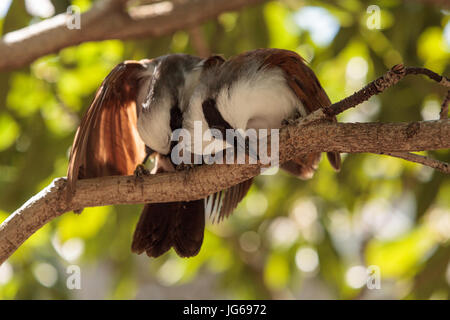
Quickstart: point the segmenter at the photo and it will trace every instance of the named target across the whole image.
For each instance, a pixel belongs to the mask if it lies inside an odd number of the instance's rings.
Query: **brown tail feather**
[[[205,225],[205,208],[204,199],[186,202],[180,202],[179,210],[176,211],[175,227],[173,235],[173,246],[175,250],[180,257],[191,257],[197,255],[200,250],[203,241]]]
[[[205,225],[204,208],[204,200],[198,200],[189,202],[174,202],[168,203],[146,204],[142,212],[133,237],[132,247],[132,251],[139,254],[145,251],[149,257],[158,257],[166,252],[173,246],[179,256],[184,257],[188,257],[195,256],[199,251],[202,244]]]
[[[328,152],[327,155],[327,157],[332,167],[337,171],[339,171],[341,167],[341,158],[340,153],[336,152]]]

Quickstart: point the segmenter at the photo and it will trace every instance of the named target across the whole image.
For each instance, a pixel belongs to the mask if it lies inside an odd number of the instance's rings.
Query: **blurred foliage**
[[[344,155],[342,171],[336,174],[325,160],[312,180],[301,181],[280,172],[276,175],[258,177],[249,194],[230,219],[218,225],[208,225],[202,250],[196,258],[180,259],[172,251],[157,260],[131,254],[130,248],[132,233],[140,212],[140,206],[103,207],[87,209],[80,215],[68,213],[53,221],[33,235],[0,269],[0,299],[91,298],[129,299],[134,298],[342,298],[450,299],[450,179],[436,171],[397,159],[369,154]],[[308,60],[333,102],[347,96],[397,63],[428,67],[439,73],[450,74],[450,13],[419,2],[392,0],[377,1],[380,9],[380,29],[368,29],[368,22],[374,12],[368,12],[370,1],[343,0],[333,1],[289,1],[271,2],[237,12],[226,13],[200,27],[211,52],[228,56],[259,47],[277,47],[297,51]],[[115,65],[123,60],[157,56],[173,52],[197,53],[188,31],[180,31],[170,36],[136,41],[109,41],[82,44],[42,58],[19,70],[0,74],[0,222],[57,176],[65,176],[69,149],[78,123],[101,81]],[[341,115],[340,121],[405,121],[437,119],[443,92],[436,84],[421,78],[409,78],[366,103]],[[27,12],[24,0],[14,0],[6,15],[0,21],[0,31],[4,34],[43,19]],[[81,268],[82,290],[70,290],[66,288],[67,266],[76,264]],[[381,276],[381,290],[369,290],[366,286],[365,266],[378,265]],[[63,12],[68,4],[78,5],[85,11],[91,6],[90,0],[54,1],[56,13]],[[430,152],[433,157],[450,162],[450,150]]]

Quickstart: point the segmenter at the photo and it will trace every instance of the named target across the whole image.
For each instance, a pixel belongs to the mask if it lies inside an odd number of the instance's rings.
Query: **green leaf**
[[[0,114],[0,152],[10,147],[16,140],[19,135],[20,131],[20,127],[19,126],[10,115],[5,112]]]

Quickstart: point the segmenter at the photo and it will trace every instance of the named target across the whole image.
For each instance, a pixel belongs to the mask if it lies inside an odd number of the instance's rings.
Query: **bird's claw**
[[[297,121],[301,116],[301,114],[297,111],[293,116],[287,119],[285,119],[282,121],[282,125],[285,126],[295,124]]]
[[[292,119],[292,118],[290,119],[285,119],[282,121],[282,125],[285,126],[291,125],[295,123],[297,119]]]
[[[142,177],[150,175],[150,171],[142,164],[138,164],[134,172],[134,176],[137,178],[142,178]]]
[[[191,163],[185,164],[187,163],[182,163],[178,165],[177,164],[176,169],[177,171],[188,170],[192,169],[196,166],[195,165]]]

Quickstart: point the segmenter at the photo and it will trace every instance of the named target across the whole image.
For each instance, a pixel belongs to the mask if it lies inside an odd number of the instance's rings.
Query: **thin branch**
[[[75,195],[69,202],[66,196],[66,178],[56,179],[53,183],[27,202],[0,225],[0,264],[4,262],[26,239],[48,222],[65,212],[87,207],[117,204],[150,203],[157,203],[179,201],[188,201],[200,199],[258,175],[263,165],[260,163],[239,165],[204,165],[191,170],[158,174],[138,179],[132,176],[116,176],[82,180],[78,181]],[[279,139],[279,163],[283,163],[303,154],[318,152],[340,152],[355,153],[366,152],[391,155],[430,166],[447,173],[449,165],[424,157],[408,153],[414,151],[445,149],[450,148],[450,119],[405,123],[336,123],[327,121],[328,117],[333,116],[366,100],[371,96],[378,93],[395,84],[408,74],[424,74],[449,89],[450,83],[448,79],[424,68],[405,68],[401,65],[396,65],[387,73],[351,96],[328,107],[319,109],[307,116],[281,129]]]
[[[67,21],[69,17],[64,13],[30,26],[7,34],[0,40],[0,70],[10,70],[22,67],[45,55],[56,52],[64,48],[85,42],[115,39],[127,40],[145,37],[156,37],[173,33],[178,30],[194,27],[226,11],[238,10],[245,6],[264,2],[264,0],[199,0],[163,2],[131,8],[128,12],[124,10],[123,5],[127,0],[105,0],[97,1],[92,9],[82,14],[80,18],[82,28],[70,30],[67,26]]]
[[[429,157],[416,154],[408,152],[381,152],[380,154],[388,155],[394,157],[400,158],[409,161],[421,164],[435,169],[441,172],[446,174],[450,174],[450,166],[448,163],[433,159]]]
[[[328,107],[324,108],[324,112],[331,118],[341,113],[346,110],[356,106],[367,100],[371,97],[380,93],[389,87],[394,85],[401,79],[405,76],[405,70],[404,65],[400,64],[392,67],[386,74],[371,82],[361,89],[350,96]]]
[[[411,67],[405,68],[403,64],[399,64],[392,67],[386,74],[371,82],[363,88],[350,96],[328,107],[324,108],[324,113],[329,117],[334,116],[350,108],[354,107],[367,100],[374,95],[380,94],[385,90],[395,85],[407,75],[424,75],[438,83],[443,87],[450,88],[450,83],[449,79],[434,72],[428,69],[419,67]],[[450,174],[450,165],[444,162],[427,157],[407,152],[381,152],[378,154],[384,154],[425,165],[447,174]],[[440,119],[448,119],[448,106],[450,99],[450,90],[449,90],[442,104],[440,114]]]
[[[384,75],[371,82],[363,88],[346,98],[328,107],[324,108],[324,112],[330,117],[336,116],[346,110],[356,106],[367,100],[373,96],[381,93],[385,90],[395,85],[407,75],[424,75],[440,84],[442,86],[450,89],[450,80],[444,76],[442,76],[426,68],[412,67],[405,68],[403,64],[399,64],[394,66]]]

